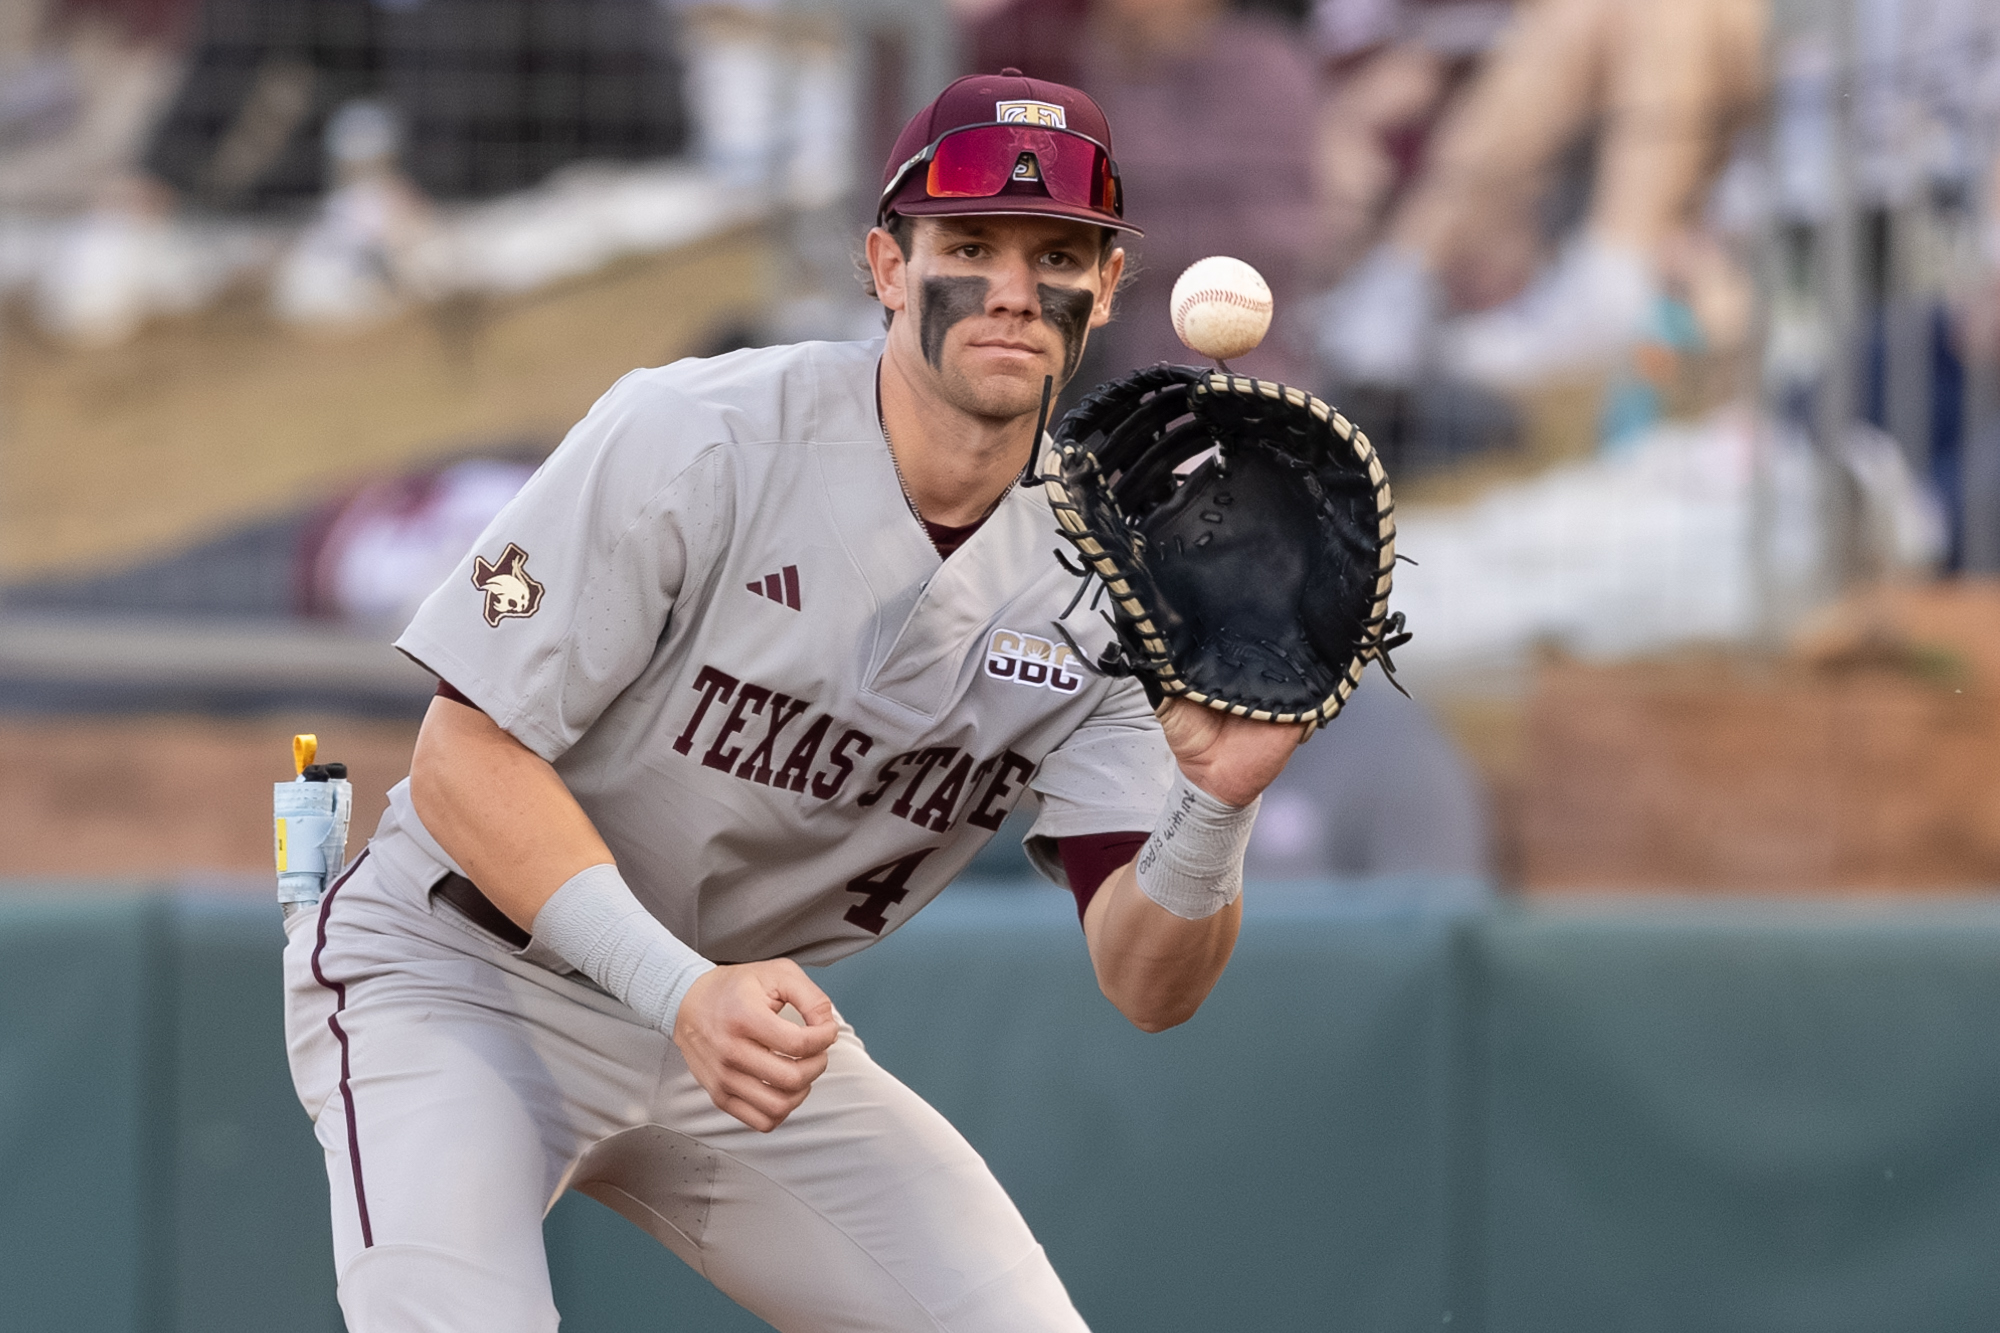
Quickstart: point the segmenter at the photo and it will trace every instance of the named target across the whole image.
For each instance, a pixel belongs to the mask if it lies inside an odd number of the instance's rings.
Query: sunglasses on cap
[[[1014,183],[1039,183],[1054,202],[1123,218],[1122,186],[1116,165],[1104,144],[1072,131],[1009,121],[959,127],[944,133],[899,168],[879,198],[878,223],[887,218],[893,198],[915,171],[925,167],[924,184],[928,199],[992,198]]]

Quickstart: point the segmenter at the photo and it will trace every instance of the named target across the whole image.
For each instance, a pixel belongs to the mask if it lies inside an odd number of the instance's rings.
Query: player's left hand
[[[1183,773],[1192,784],[1229,805],[1244,806],[1255,800],[1280,773],[1300,741],[1301,726],[1254,721],[1177,698],[1167,698],[1157,711],[1167,740]]]

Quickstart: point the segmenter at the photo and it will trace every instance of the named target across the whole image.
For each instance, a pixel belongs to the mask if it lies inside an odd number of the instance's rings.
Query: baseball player
[[[371,842],[312,913],[290,919],[287,1022],[294,1080],[327,1155],[341,1305],[354,1332],[554,1330],[541,1218],[566,1188],[606,1202],[779,1330],[1079,1330],[1085,1326],[1022,1219],[976,1153],[941,1117],[876,1064],[806,972],[879,941],[940,892],[1029,791],[1039,802],[1028,845],[1040,869],[1074,891],[1103,993],[1142,1029],[1186,1021],[1224,968],[1237,930],[1242,854],[1260,792],[1283,766],[1299,732],[1177,703],[1156,716],[1138,684],[1093,673],[1057,628],[1094,655],[1110,637],[1051,554],[1056,528],[1041,489],[1025,484],[1046,386],[1069,378],[1091,329],[1109,320],[1127,233],[1108,125],[1084,93],[1007,72],[957,81],[909,124],[892,153],[866,259],[889,325],[877,342],[774,347],[632,372],[599,401],[416,616],[398,646],[441,677],[412,764]]]

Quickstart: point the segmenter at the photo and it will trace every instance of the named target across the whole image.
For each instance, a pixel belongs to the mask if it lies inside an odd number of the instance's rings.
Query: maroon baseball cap
[[[1020,214],[1071,219],[1144,235],[1122,217],[1122,192],[1111,156],[1110,126],[1100,106],[1086,94],[1066,85],[1030,78],[1011,68],[994,75],[971,75],[955,81],[905,125],[884,165],[879,215],[894,212],[913,217]],[[1093,178],[1063,189],[1051,162],[1041,167],[1015,152],[1002,150],[1007,179],[993,193],[934,198],[927,186],[927,173],[916,160],[952,131],[998,124],[1059,133],[1062,144],[1073,145],[1077,134],[1103,148]],[[953,136],[953,145],[975,143],[973,136]]]

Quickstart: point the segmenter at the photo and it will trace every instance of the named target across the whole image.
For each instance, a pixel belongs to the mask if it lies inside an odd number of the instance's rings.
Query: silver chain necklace
[[[885,417],[878,403],[878,421],[898,484],[909,511],[929,535],[929,522],[923,517],[898,461]],[[996,511],[1014,485],[1027,475],[1029,467],[1025,465],[1016,481],[1003,488],[984,512],[970,524],[963,526],[976,527],[985,522]],[[1033,459],[1031,453],[1030,466]]]
[[[881,409],[878,402],[878,424],[882,433],[896,479],[909,511],[921,526],[925,523],[898,461],[886,422],[886,418]]]
[[[984,512],[968,526],[975,528],[992,516],[1012,489],[1025,482],[1032,472],[1037,452],[1041,449],[1052,398],[1053,387],[1051,378],[1045,377],[1039,413],[1028,459],[1015,480],[1001,490]],[[901,492],[910,513],[929,536],[929,524],[923,517],[898,461],[882,405],[880,380],[881,370],[878,362],[876,373],[876,391],[879,427]]]

